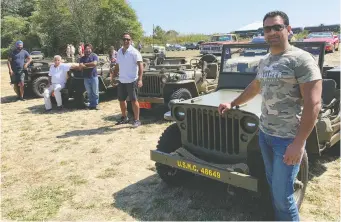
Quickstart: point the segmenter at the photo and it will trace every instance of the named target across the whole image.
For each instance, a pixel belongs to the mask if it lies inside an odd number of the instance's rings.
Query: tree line
[[[1,5],[1,39],[2,53],[9,48],[13,47],[15,42],[20,39],[24,42],[24,48],[30,51],[36,49],[41,49],[46,55],[51,56],[57,54],[65,54],[67,44],[73,44],[76,48],[80,42],[89,43],[93,45],[96,52],[101,53],[106,53],[110,46],[120,47],[120,40],[124,32],[130,32],[133,39],[141,39],[143,32],[142,26],[137,17],[136,13],[128,3],[124,0],[19,0],[2,0]]]
[[[150,44],[180,43],[204,41],[208,40],[209,36],[201,34],[181,35],[175,30],[166,31],[159,26],[155,27],[153,36],[144,36],[142,25],[139,21],[135,11],[125,0],[18,0],[2,0],[1,5],[1,32],[2,58],[6,58],[9,50],[14,47],[14,43],[18,40],[24,41],[24,48],[30,51],[37,49],[42,50],[46,56],[52,56],[56,54],[65,55],[66,48],[67,44],[73,44],[76,48],[80,42],[91,43],[94,47],[95,53],[106,53],[110,46],[117,48],[121,47],[121,37],[124,32],[130,32],[135,43],[141,41],[143,45]]]

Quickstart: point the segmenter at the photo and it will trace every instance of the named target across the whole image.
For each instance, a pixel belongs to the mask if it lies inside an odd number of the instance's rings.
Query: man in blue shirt
[[[8,61],[7,65],[8,65],[9,72],[11,79],[11,83],[15,84],[14,85],[14,88],[18,96],[18,99],[23,100],[24,100],[24,82],[25,76],[24,69],[27,69],[28,66],[32,60],[29,54],[26,50],[23,50],[23,42],[19,40],[19,41],[16,42],[16,49],[14,50],[9,54]],[[20,94],[17,89],[19,85],[20,90]],[[27,60],[25,64],[25,62],[26,58]]]
[[[84,78],[84,84],[88,95],[89,101],[89,109],[96,110],[98,110],[97,106],[99,101],[99,85],[97,69],[96,67],[98,62],[98,56],[94,53],[92,53],[92,48],[93,48],[91,44],[86,44],[84,47],[84,56],[80,58],[80,67],[83,68]]]

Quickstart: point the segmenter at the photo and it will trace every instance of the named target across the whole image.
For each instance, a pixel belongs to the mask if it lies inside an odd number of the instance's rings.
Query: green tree
[[[112,44],[116,49],[121,47],[121,40],[123,33],[128,32],[130,33],[132,39],[136,42],[141,39],[143,32],[141,23],[139,22],[135,11],[127,4],[125,0],[101,0],[99,7],[99,12],[96,17],[96,32],[101,34],[95,36],[94,42],[106,53],[106,49],[108,49]]]
[[[165,41],[163,40],[165,40],[165,36],[166,32],[159,26],[156,26],[154,29],[154,38],[157,40]]]
[[[135,11],[123,0],[61,0],[57,1],[51,0],[40,0],[37,4],[37,11],[33,13],[32,17],[33,25],[40,39],[42,44],[46,49],[48,55],[59,53],[65,53],[66,44],[72,43],[76,46],[81,41],[88,43],[92,43],[95,49],[105,53],[105,49],[114,44],[119,48],[119,41],[124,31],[131,32],[133,38],[137,39],[141,38],[143,32],[141,24],[138,21]]]
[[[1,44],[3,48],[8,47],[14,41],[19,40],[19,39],[23,40],[23,38],[28,32],[28,22],[26,18],[21,17],[17,16],[18,17],[10,16],[4,16],[4,17],[1,22]]]

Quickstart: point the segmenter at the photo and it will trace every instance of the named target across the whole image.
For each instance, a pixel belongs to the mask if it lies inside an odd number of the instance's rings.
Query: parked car
[[[33,61],[34,60],[43,60],[44,58],[44,54],[40,51],[32,51],[30,54],[30,55]]]
[[[152,45],[146,45],[142,47],[141,52],[142,53],[158,53],[162,52],[165,53],[165,49],[166,50],[164,46],[154,45],[150,44]]]
[[[168,47],[167,48],[168,51],[185,51],[186,49],[186,47],[178,44],[174,44],[176,45],[172,45]]]
[[[189,44],[185,44],[186,50],[190,50],[188,49],[195,50],[199,50],[199,45],[196,43],[187,43]]]
[[[302,41],[305,42],[326,42],[325,49],[326,52],[333,52],[336,50],[337,52],[339,48],[339,44],[340,40],[338,36],[333,34],[332,32],[312,32]]]

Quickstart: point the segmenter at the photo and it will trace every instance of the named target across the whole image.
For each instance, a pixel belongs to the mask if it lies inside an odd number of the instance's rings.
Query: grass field
[[[49,114],[44,114],[43,98],[30,98],[22,102],[16,102],[14,92],[10,85],[7,67],[2,62],[1,89],[1,203],[2,220],[170,220],[263,220],[266,215],[258,198],[250,193],[228,192],[222,184],[201,178],[197,178],[184,187],[172,188],[164,184],[156,174],[154,164],[149,157],[149,151],[155,148],[161,133],[171,123],[163,121],[158,113],[144,112],[141,118],[143,126],[133,130],[130,125],[114,126],[120,115],[119,105],[114,95],[101,98],[100,111],[79,110],[70,106],[62,112],[54,111]],[[322,221],[320,220],[340,221],[340,157],[338,152],[332,150],[317,160],[310,163],[310,179],[301,213],[305,220]],[[197,55],[198,51],[172,52],[168,56],[180,56],[193,57]],[[338,51],[327,60],[332,63],[340,63]]]

